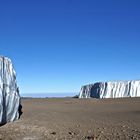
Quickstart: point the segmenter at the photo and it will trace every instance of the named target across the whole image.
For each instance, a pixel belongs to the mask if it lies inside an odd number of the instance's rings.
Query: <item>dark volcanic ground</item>
[[[121,140],[129,139],[133,139],[140,140],[140,98],[111,99],[103,99],[99,100],[95,99],[83,99],[65,98],[59,99],[55,98],[53,99],[22,99],[23,110],[23,114],[19,120],[13,123],[9,123],[1,127],[0,128],[0,139],[5,140],[65,140],[96,140],[102,140],[106,139],[110,140],[114,140],[123,139]]]

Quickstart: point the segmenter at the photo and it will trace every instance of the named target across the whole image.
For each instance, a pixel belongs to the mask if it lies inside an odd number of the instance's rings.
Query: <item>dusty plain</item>
[[[140,98],[134,98],[112,99],[87,99],[65,98],[47,98],[45,99],[22,99],[23,113],[20,119],[13,123],[9,123],[5,125],[0,127],[0,140],[119,140],[117,139],[126,140],[131,140],[135,139],[136,140],[140,140]]]

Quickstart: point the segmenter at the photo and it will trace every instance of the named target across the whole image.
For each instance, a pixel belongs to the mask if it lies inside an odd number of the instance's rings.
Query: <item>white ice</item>
[[[81,89],[79,96],[79,98],[114,98],[131,97],[140,97],[140,80],[134,80],[132,81],[123,81],[107,82],[101,82],[89,85],[83,86]]]
[[[11,60],[9,58],[0,56],[0,124],[1,124],[17,120],[19,117],[19,112],[20,98],[19,92],[16,80],[16,73],[13,67]]]

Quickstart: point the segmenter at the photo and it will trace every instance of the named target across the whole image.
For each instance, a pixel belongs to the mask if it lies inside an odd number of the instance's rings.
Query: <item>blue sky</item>
[[[22,1],[16,0],[2,0],[0,3],[0,54],[10,57],[13,61],[17,74],[17,78],[20,88],[21,93],[47,93],[51,92],[51,96],[67,96],[71,94],[63,94],[66,92],[78,92],[81,86],[85,84],[93,83],[97,81],[120,80],[140,79],[140,7],[140,1],[138,0],[94,0],[37,0],[26,0]]]

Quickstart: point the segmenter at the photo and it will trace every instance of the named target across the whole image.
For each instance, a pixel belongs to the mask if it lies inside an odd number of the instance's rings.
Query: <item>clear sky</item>
[[[21,93],[38,93],[53,92],[51,96],[60,96],[60,94],[55,94],[55,92],[60,93],[65,96],[70,95],[63,92],[79,92],[81,85],[92,83],[99,81],[118,80],[123,80],[140,79],[140,0],[21,0],[0,0],[0,54],[10,57],[13,60],[14,66],[17,72],[17,78],[20,88]]]

